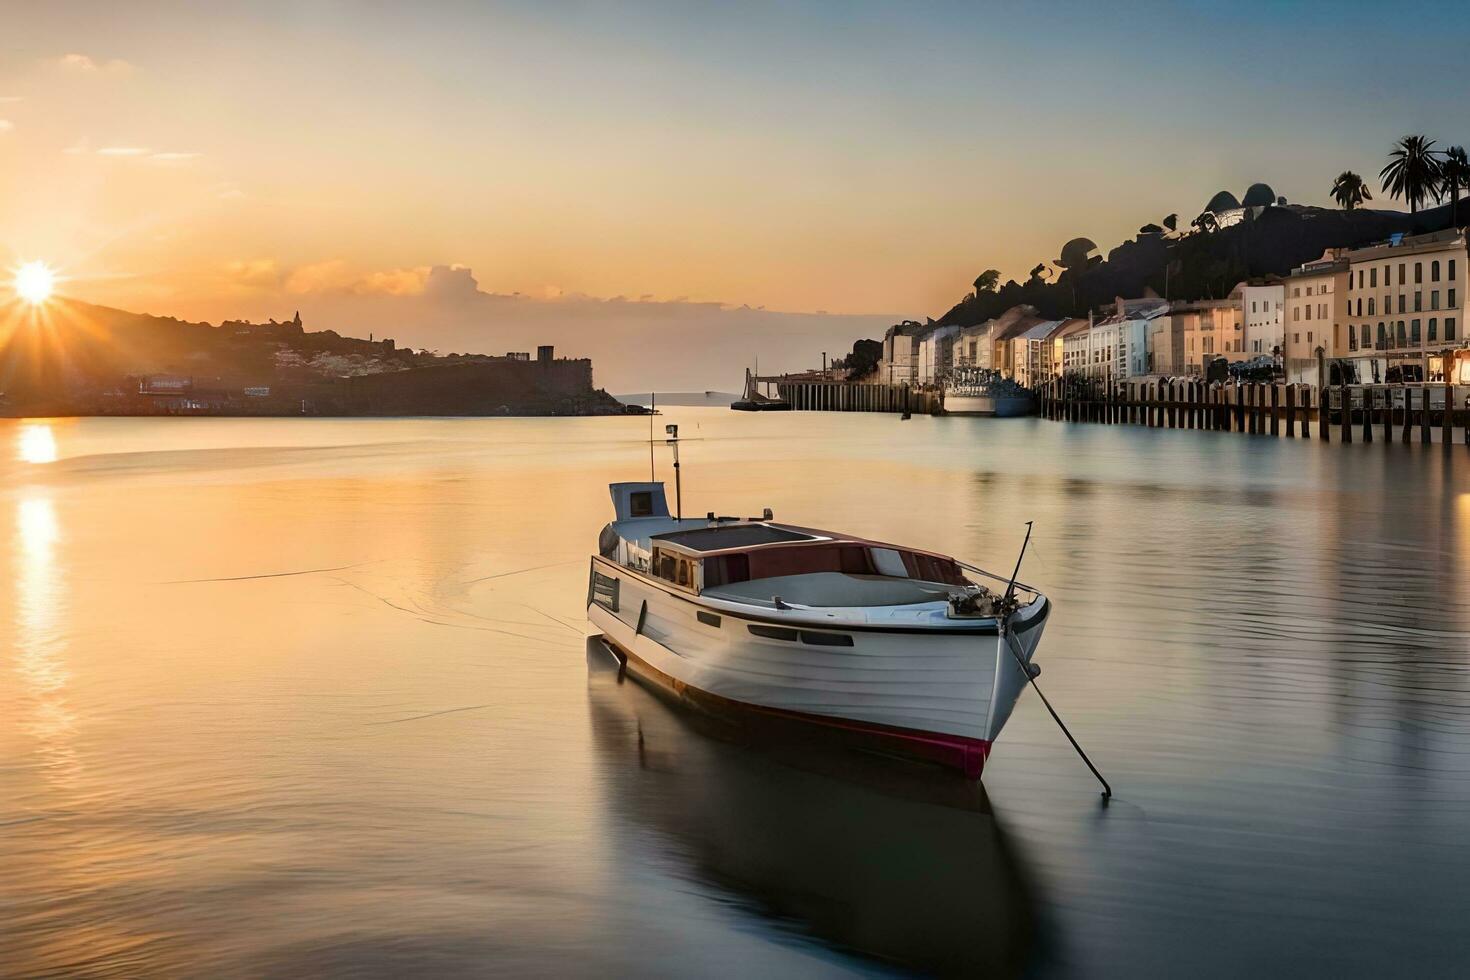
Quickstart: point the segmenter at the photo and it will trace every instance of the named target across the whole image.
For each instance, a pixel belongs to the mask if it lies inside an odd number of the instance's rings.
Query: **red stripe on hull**
[[[692,686],[658,670],[605,635],[602,639],[622,658],[629,671],[637,678],[651,683],[704,710],[723,716],[791,723],[838,736],[845,742],[875,752],[938,765],[961,772],[969,779],[979,779],[992,746],[990,741],[942,733],[935,733],[756,705],[723,697]]]

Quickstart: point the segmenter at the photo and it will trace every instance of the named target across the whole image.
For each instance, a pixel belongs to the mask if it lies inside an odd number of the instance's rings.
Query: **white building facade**
[[[949,372],[952,365],[953,340],[960,330],[955,326],[943,326],[933,328],[919,340],[916,380],[919,385],[938,384]]]
[[[1257,283],[1245,282],[1240,285],[1244,333],[1244,352],[1253,355],[1270,355],[1281,352],[1284,348],[1284,319],[1285,287],[1283,283],[1266,281]]]

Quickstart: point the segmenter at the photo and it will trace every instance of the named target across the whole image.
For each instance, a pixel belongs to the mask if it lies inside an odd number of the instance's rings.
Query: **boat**
[[[944,415],[977,416],[1005,418],[1026,416],[1036,413],[1036,403],[1032,392],[1015,382],[996,374],[962,374],[946,382],[942,390],[942,406]]]
[[[758,389],[758,385],[751,371],[747,369],[744,393],[742,398],[731,403],[731,409],[739,411],[789,411],[792,407],[790,403],[779,397],[772,397],[761,393]]]
[[[743,722],[788,724],[881,755],[934,764],[978,778],[1024,686],[1040,670],[1032,661],[1051,609],[1047,597],[1029,586],[935,552],[775,521],[769,508],[759,517],[671,517],[662,482],[611,483],[614,519],[603,528],[589,570],[586,614],[633,677],[706,711]]]

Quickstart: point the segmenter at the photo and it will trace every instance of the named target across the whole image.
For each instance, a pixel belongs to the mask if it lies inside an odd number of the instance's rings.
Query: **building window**
[[[1370,324],[1364,323],[1361,327],[1361,346],[1365,348],[1369,347],[1371,340]]]
[[[1430,310],[1437,310],[1440,308],[1439,303],[1439,290],[1431,290],[1430,297]]]
[[[1360,296],[1357,300],[1356,316],[1363,316],[1363,301]]]
[[[1375,267],[1369,270],[1369,287],[1376,287],[1378,283],[1377,268]]]
[[[1422,311],[1423,307],[1423,296],[1422,291],[1415,291],[1413,309],[1416,312]]]
[[[1379,322],[1377,326],[1377,348],[1382,349],[1387,346],[1387,337],[1384,322]]]
[[[1448,316],[1445,320],[1445,341],[1456,341],[1456,319]]]
[[[1300,287],[1293,287],[1293,298],[1299,298],[1301,294]]]
[[[1422,273],[1423,273],[1422,266],[1422,262],[1416,262],[1414,265],[1414,283],[1419,284],[1423,282]]]
[[[1455,281],[1456,277],[1456,259],[1449,259],[1447,267],[1447,279],[1450,281]]]
[[[1375,299],[1369,296],[1368,301],[1367,315],[1371,316],[1375,314]]]
[[[1418,319],[1413,319],[1410,324],[1410,330],[1409,339],[1412,344],[1417,345],[1421,342],[1421,338],[1420,334],[1421,328],[1421,321]]]
[[[1312,307],[1309,303],[1306,307],[1306,315],[1305,319],[1310,321],[1312,318]]]
[[[1437,341],[1437,318],[1429,318],[1427,329],[1427,339],[1430,343]]]
[[[1431,282],[1437,282],[1440,280],[1440,263],[1437,259],[1431,262]]]
[[[1300,333],[1294,332],[1292,341],[1293,345],[1300,344]]]
[[[1357,285],[1359,289],[1363,288],[1364,284],[1364,274],[1362,269],[1358,270]]]
[[[1407,343],[1407,337],[1404,320],[1397,321],[1396,338],[1398,345],[1402,346]]]
[[[1407,298],[1406,294],[1400,293],[1398,296],[1398,312],[1402,313],[1406,312],[1406,306]]]
[[[1313,341],[1313,332],[1308,330],[1307,335],[1307,343],[1310,345]]]
[[[1456,288],[1451,288],[1447,290],[1447,307],[1453,309],[1456,305]]]
[[[1400,263],[1398,269],[1398,278],[1400,286],[1404,284],[1406,277],[1406,263]]]

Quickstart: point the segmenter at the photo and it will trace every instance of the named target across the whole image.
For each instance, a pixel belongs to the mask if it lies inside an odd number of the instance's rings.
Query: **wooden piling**
[[[1430,444],[1432,441],[1430,423],[1430,390],[1427,385],[1420,385],[1420,394],[1421,409],[1420,416],[1420,438],[1421,444]]]
[[[1442,442],[1445,447],[1449,447],[1453,440],[1453,384],[1447,381],[1444,386],[1445,393],[1444,404],[1444,410],[1441,421],[1442,433]]]
[[[1401,442],[1407,445],[1410,441],[1412,425],[1412,415],[1413,389],[1406,385],[1403,387],[1404,401]]]
[[[1295,385],[1286,385],[1285,399],[1286,437],[1295,438]]]
[[[1351,421],[1351,406],[1349,390],[1344,382],[1340,382],[1338,387],[1341,417],[1340,418],[1340,441],[1345,444],[1350,444],[1353,440]]]

